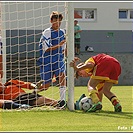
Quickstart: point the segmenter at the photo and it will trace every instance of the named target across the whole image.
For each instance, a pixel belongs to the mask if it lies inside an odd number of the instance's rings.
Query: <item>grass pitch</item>
[[[70,111],[66,109],[67,110],[41,110],[17,111],[1,111],[0,118],[0,131],[41,131],[45,132],[50,131],[56,132],[57,131],[83,131],[87,132],[92,131],[114,131],[123,132],[121,131],[128,132],[132,132],[133,130],[133,123],[132,118],[133,114],[132,103],[133,102],[132,93],[133,87],[131,86],[115,86],[112,88],[112,92],[114,92],[120,100],[123,110],[121,113],[118,113],[114,112],[114,109],[112,105],[109,100],[105,97],[103,97],[103,107],[101,111],[100,112],[86,113],[85,113],[81,111]],[[75,101],[80,97],[82,93],[88,94],[87,91],[87,87],[75,87]]]

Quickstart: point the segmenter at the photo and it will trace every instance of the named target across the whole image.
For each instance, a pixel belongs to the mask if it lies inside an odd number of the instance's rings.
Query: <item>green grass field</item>
[[[103,99],[103,107],[102,111],[93,113],[85,113],[81,111],[77,111],[61,110],[62,111],[54,110],[44,110],[16,111],[1,111],[0,131],[86,131],[87,132],[92,131],[119,131],[132,132],[133,130],[133,123],[132,118],[133,114],[132,103],[133,102],[132,93],[133,87],[129,86],[113,86],[112,91],[117,95],[120,100],[121,104],[123,107],[123,111],[120,113],[116,113],[115,114],[114,109],[109,100],[105,97]],[[82,93],[88,94],[87,93],[87,87],[75,87],[75,94],[74,92],[75,97],[75,101],[80,97]]]

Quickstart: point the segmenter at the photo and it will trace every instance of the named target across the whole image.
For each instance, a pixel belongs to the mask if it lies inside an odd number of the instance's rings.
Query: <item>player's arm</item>
[[[9,82],[13,83],[13,84],[18,86],[19,87],[27,89],[34,89],[34,88],[36,85],[30,82],[26,82],[21,80],[10,80]]]
[[[40,41],[40,45],[42,45],[42,49],[46,52],[57,49],[60,47],[62,47],[66,41],[65,39],[60,42],[59,44],[52,46],[51,41],[50,43],[50,38],[47,38],[44,33],[41,37]]]
[[[52,46],[47,49],[46,52],[49,51],[57,49],[62,46],[63,46],[66,41],[67,40],[62,40],[58,45]]]

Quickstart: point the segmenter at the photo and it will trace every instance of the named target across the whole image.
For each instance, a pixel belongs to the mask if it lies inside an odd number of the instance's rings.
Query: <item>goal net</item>
[[[57,11],[63,14],[63,19],[61,25],[61,29],[64,29],[66,32],[66,37],[68,40],[68,44],[73,43],[73,39],[69,39],[69,34],[67,37],[67,31],[72,32],[68,30],[67,30],[69,26],[67,25],[70,23],[67,18],[70,18],[70,20],[72,24],[70,25],[73,25],[73,17],[69,17],[68,7],[68,4],[65,2],[8,2],[4,1],[6,2],[0,2],[1,20],[1,26],[0,24],[3,47],[3,75],[2,82],[5,83],[11,79],[24,81],[25,82],[30,82],[34,84],[41,80],[40,71],[40,66],[37,65],[37,59],[38,59],[40,55],[39,50],[39,42],[43,31],[47,28],[51,27],[50,19],[50,15],[53,11]],[[52,81],[48,90],[38,93],[44,97],[45,97],[58,101],[58,103],[60,99],[59,78],[59,76],[51,78]],[[68,106],[70,103],[70,110],[73,110],[73,101],[71,97],[72,97],[73,93],[72,90],[69,95],[68,87],[67,87],[66,88],[66,99],[68,102]],[[48,108],[53,109],[53,102],[47,102],[47,107],[45,103],[48,100],[44,99],[44,103],[39,104],[45,109]],[[69,74],[67,75],[69,71],[73,74],[73,70],[66,70],[66,76],[65,78],[68,80],[67,86],[74,80],[69,80]],[[26,88],[25,88],[20,87],[27,93],[32,93],[33,91]],[[72,58],[74,52],[72,50],[74,48],[69,48],[67,45],[68,49],[68,55],[70,50],[73,53],[69,53]],[[68,66],[65,60],[65,64],[63,65]],[[68,61],[70,61],[70,59],[68,56]],[[64,57],[64,61],[66,58],[67,57]],[[10,91],[13,92],[13,89]],[[11,95],[13,94],[9,94],[7,95]],[[11,99],[13,98],[8,98]]]

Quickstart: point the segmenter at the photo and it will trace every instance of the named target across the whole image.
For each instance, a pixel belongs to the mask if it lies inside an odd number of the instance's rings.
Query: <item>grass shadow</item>
[[[110,118],[111,117],[115,118],[113,117],[117,118],[121,118],[119,119],[123,118],[128,119],[133,119],[133,113],[131,112],[116,112],[112,111],[100,110],[102,111],[94,112],[90,112],[76,111],[73,112],[77,113],[81,113],[85,114],[89,115],[87,114],[100,116],[109,117]]]

